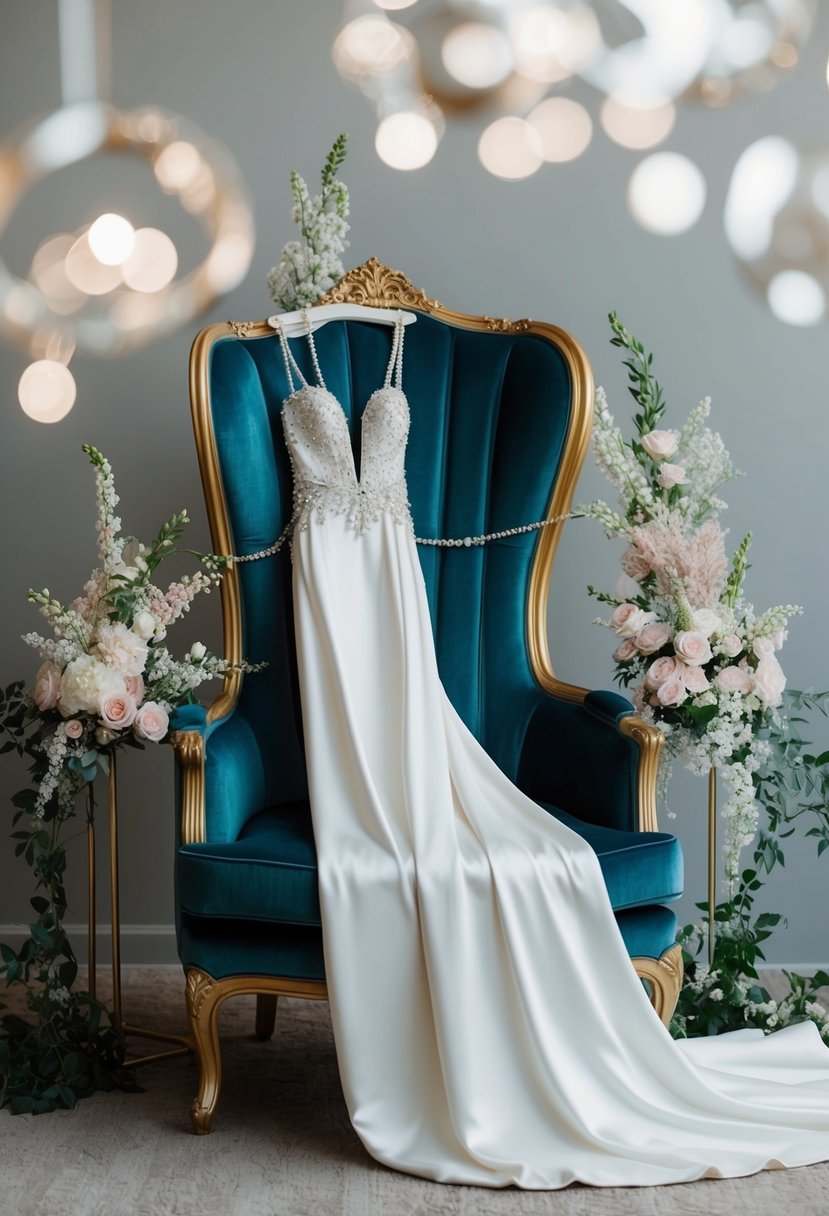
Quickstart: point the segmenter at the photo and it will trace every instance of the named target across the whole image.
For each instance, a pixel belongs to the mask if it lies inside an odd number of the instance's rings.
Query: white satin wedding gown
[[[434,1180],[496,1187],[559,1188],[575,1181],[604,1186],[663,1184],[829,1159],[829,1054],[811,1021],[772,1034],[746,1030],[703,1040],[674,1042],[654,1012],[622,944],[595,853],[583,840],[522,794],[492,762],[453,710],[439,681],[427,602],[408,509],[404,466],[410,412],[401,385],[402,325],[396,326],[386,383],[371,396],[362,418],[361,475],[356,475],[345,414],[318,372],[320,384],[302,383],[284,402],[283,423],[294,472],[293,571],[296,634],[311,805],[318,858],[326,972],[339,1066],[351,1120],[369,1153],[389,1166]],[[281,334],[289,379],[292,357]]]

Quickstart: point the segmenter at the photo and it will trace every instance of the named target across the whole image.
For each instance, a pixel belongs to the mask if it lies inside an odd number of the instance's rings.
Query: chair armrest
[[[254,732],[237,709],[225,718],[210,722],[203,706],[192,705],[178,708],[171,717],[171,742],[177,758],[177,778],[176,799],[181,843],[186,844],[209,840],[220,842],[235,840],[242,826],[250,817],[265,806],[265,780],[261,754]]]
[[[518,771],[518,784],[533,800],[549,802],[589,823],[625,830],[656,830],[656,781],[660,751],[663,741],[661,733],[637,717],[632,706],[622,695],[607,691],[583,693],[579,690],[578,698],[547,693],[534,711],[527,730]]]

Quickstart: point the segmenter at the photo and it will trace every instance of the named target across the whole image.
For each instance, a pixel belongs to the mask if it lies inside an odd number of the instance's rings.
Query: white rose
[[[190,658],[195,662],[200,662],[205,657],[206,651],[206,646],[200,642],[194,642],[190,649]]]
[[[753,691],[760,699],[765,707],[772,708],[778,706],[782,700],[782,695],[786,685],[786,677],[777,659],[773,653],[760,659],[753,680]]]
[[[687,630],[676,633],[674,640],[674,646],[676,654],[685,664],[698,666],[704,664],[712,658],[712,651],[707,637],[701,632],[697,630]]]
[[[667,461],[676,454],[679,446],[679,436],[676,431],[654,430],[641,437],[640,441],[642,446],[650,457],[656,461]]]
[[[752,647],[755,655],[760,659],[771,656],[774,652],[775,647],[771,638],[767,636],[763,636],[755,639]]]
[[[124,583],[120,580],[124,579],[129,582],[135,582],[140,576],[140,572],[136,566],[131,566],[124,563],[121,563],[109,569],[110,576],[119,576],[118,581],[113,583],[113,587],[123,587]]]
[[[694,630],[702,633],[708,638],[721,632],[723,628],[723,623],[720,617],[711,609],[698,609],[692,613],[692,627]]]
[[[124,691],[123,679],[96,656],[85,654],[74,660],[67,666],[62,675],[59,699],[59,709],[64,716],[70,717],[79,712],[97,713],[99,704],[103,696],[116,695]]]
[[[641,592],[641,586],[637,581],[626,573],[621,573],[613,593],[618,600],[629,600],[638,596]]]
[[[657,481],[660,486],[666,489],[669,489],[677,485],[684,484],[686,477],[685,470],[681,466],[665,462],[662,465]]]
[[[646,612],[632,603],[625,603],[617,606],[612,615],[611,625],[615,633],[622,638],[632,638],[646,625],[655,619],[655,612]]]
[[[775,650],[781,649],[788,637],[788,630],[781,627],[772,635],[772,640]]]
[[[142,610],[135,615],[132,626],[132,631],[142,640],[147,641],[154,636],[156,630],[159,624],[159,618],[147,610]]]
[[[148,647],[145,640],[121,623],[112,623],[104,622],[97,629],[97,652],[108,666],[115,669],[123,675],[140,675],[144,670],[148,654]]]

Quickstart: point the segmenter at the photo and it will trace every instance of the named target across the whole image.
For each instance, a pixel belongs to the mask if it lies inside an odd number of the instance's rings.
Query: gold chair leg
[[[256,1003],[255,1037],[262,1042],[270,1039],[274,1032],[277,1010],[278,996],[267,994],[258,994]]]
[[[224,997],[221,985],[206,973],[196,969],[189,969],[186,976],[186,999],[188,1018],[198,1058],[199,1070],[199,1086],[197,1095],[191,1107],[191,1119],[195,1134],[207,1134],[211,1131],[214,1114],[221,1088],[221,1056],[218,1029],[218,1013]]]
[[[647,983],[651,1002],[657,1014],[665,1025],[669,1025],[678,999],[683,977],[682,951],[678,944],[667,950],[658,960],[645,957],[636,958],[632,960],[637,975]]]

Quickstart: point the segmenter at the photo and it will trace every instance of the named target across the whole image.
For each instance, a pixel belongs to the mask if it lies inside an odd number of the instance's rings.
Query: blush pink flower
[[[60,693],[61,677],[59,670],[53,662],[47,660],[37,672],[33,692],[33,698],[38,709],[42,712],[55,708]]]
[[[645,686],[653,692],[669,679],[676,675],[678,668],[677,660],[671,656],[664,656],[654,661],[645,676]]]
[[[659,622],[651,622],[643,627],[636,635],[633,641],[639,652],[645,655],[653,654],[667,644],[671,640],[672,632],[667,624]]]
[[[656,696],[659,704],[666,708],[677,707],[687,699],[687,690],[679,671],[675,673],[658,686]]]
[[[132,725],[136,716],[137,709],[133,698],[125,691],[102,698],[100,705],[100,724],[103,728],[113,730],[120,730]]]
[[[683,484],[686,479],[685,470],[681,466],[665,462],[662,466],[657,481],[662,488],[669,489],[675,486]]]
[[[137,737],[152,742],[160,742],[166,734],[169,726],[169,719],[166,710],[156,702],[149,701],[138,710],[134,725],[134,731]]]
[[[730,634],[720,639],[719,648],[728,658],[733,658],[740,654],[744,647],[742,639],[737,634]]]
[[[72,739],[80,738],[83,733],[84,728],[82,722],[77,719],[69,719],[64,724],[64,729],[66,736]]]
[[[632,639],[627,638],[613,651],[612,658],[616,663],[626,662],[633,658],[637,653],[637,649]]]
[[[677,656],[687,665],[701,665],[709,661],[712,657],[712,652],[709,641],[705,634],[697,630],[687,630],[676,633],[674,640],[674,645]]]
[[[786,677],[777,659],[773,653],[760,659],[754,677],[752,690],[760,699],[765,707],[772,708],[779,706],[782,700],[782,695],[786,685]]]
[[[145,685],[142,675],[131,675],[124,678],[124,682],[125,690],[133,699],[136,705],[140,705],[145,695]]]
[[[655,614],[651,612],[647,612],[631,603],[625,603],[617,606],[612,615],[611,625],[615,633],[622,638],[632,638],[647,624],[654,620]]]
[[[683,664],[681,673],[681,677],[688,692],[695,694],[706,691],[709,687],[709,682],[702,668],[698,666]]]
[[[721,670],[715,678],[715,683],[722,691],[749,694],[752,690],[752,678],[748,670],[734,665],[729,665]]]
[[[679,446],[679,436],[676,431],[658,430],[653,430],[640,437],[640,441],[644,449],[651,458],[656,461],[666,461],[676,454]]]
[[[752,645],[753,650],[755,655],[760,659],[770,656],[774,653],[775,647],[772,639],[766,635],[755,639]]]

